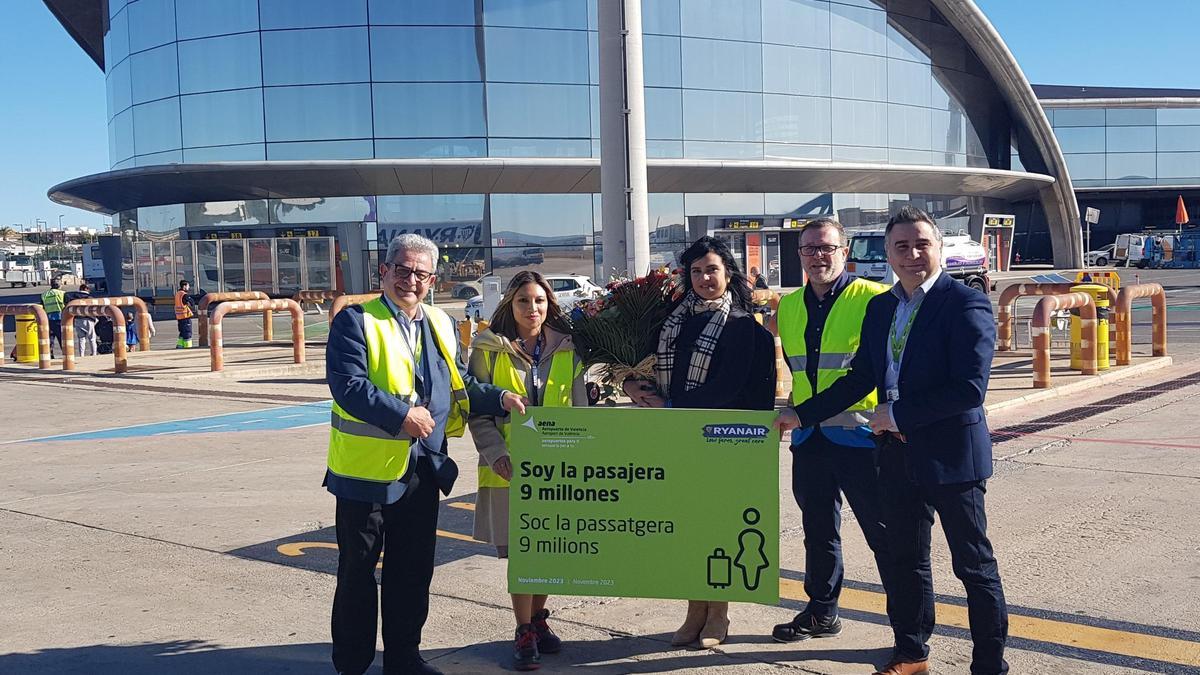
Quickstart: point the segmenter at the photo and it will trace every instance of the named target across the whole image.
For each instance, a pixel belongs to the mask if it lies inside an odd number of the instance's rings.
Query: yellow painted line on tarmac
[[[474,511],[476,510],[476,504],[469,502],[452,502],[447,504],[450,508],[454,508],[463,510]]]
[[[1009,636],[1013,637],[1126,656],[1191,666],[1200,666],[1200,643],[1183,640],[1009,613]],[[842,608],[872,613],[886,616],[886,599],[883,593],[843,587],[839,601]],[[968,610],[963,606],[936,603],[937,622],[942,625],[969,630]],[[787,599],[803,601],[807,600],[802,581],[780,578],[780,596]]]
[[[476,541],[473,537],[449,531],[437,530],[438,537],[440,536],[457,540],[476,543],[482,543]]]

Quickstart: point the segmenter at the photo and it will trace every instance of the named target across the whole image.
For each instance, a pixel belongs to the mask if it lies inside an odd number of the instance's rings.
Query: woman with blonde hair
[[[469,367],[470,373],[482,382],[491,383],[525,397],[528,405],[560,407],[589,405],[582,365],[575,353],[566,318],[548,282],[539,272],[524,270],[514,276],[492,318],[489,328],[480,332],[473,341]],[[512,464],[508,447],[510,417],[472,416],[468,421],[479,455],[479,482],[474,521],[474,538],[496,545],[498,557],[506,558],[508,554],[509,481],[512,475]],[[512,663],[516,670],[533,670],[540,667],[541,654],[558,653],[562,643],[547,624],[546,595],[512,594],[512,605],[517,625]]]

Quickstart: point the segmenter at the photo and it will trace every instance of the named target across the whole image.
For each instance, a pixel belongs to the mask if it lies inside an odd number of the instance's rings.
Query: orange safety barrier
[[[208,309],[211,303],[216,302],[258,300],[270,300],[269,295],[259,291],[249,291],[247,292],[230,292],[208,293],[201,299],[198,308],[198,317],[199,347],[208,346],[209,332],[209,316]],[[273,341],[273,328],[271,310],[263,311],[263,341]]]
[[[336,315],[346,307],[350,305],[359,305],[370,301],[380,296],[383,291],[377,290],[365,294],[341,295],[334,300],[329,311],[328,321],[331,326]]]
[[[1122,288],[1114,304],[1118,338],[1116,361],[1118,365],[1128,365],[1132,358],[1132,299],[1150,296],[1152,305],[1152,354],[1157,357],[1167,355],[1166,338],[1167,314],[1165,300],[1165,292],[1161,285],[1152,283],[1128,285]]]
[[[300,364],[305,362],[305,353],[303,313],[298,303],[291,299],[270,300],[223,301],[214,312],[209,329],[210,364],[212,372],[223,371],[223,354],[222,319],[229,314],[239,314],[288,310],[292,318],[292,335],[294,363]]]
[[[1031,327],[1033,347],[1033,368],[1034,388],[1048,388],[1050,384],[1050,335],[1051,315],[1058,310],[1080,308],[1082,374],[1087,375],[1097,374],[1098,370],[1096,344],[1096,336],[1098,324],[1095,300],[1090,294],[1081,292],[1044,296],[1035,307]]]
[[[6,315],[26,315],[31,314],[36,317],[38,331],[39,353],[39,369],[47,369],[51,368],[50,350],[49,325],[48,317],[43,308],[40,304],[0,304],[0,324]],[[0,365],[4,364],[7,353],[4,343],[2,327],[0,329]]]
[[[85,298],[75,300],[68,304],[76,304],[80,306],[102,306],[135,307],[135,319],[137,323],[136,329],[139,342],[138,351],[149,351],[151,347],[150,325],[151,319],[148,307],[142,299],[134,296],[115,296],[117,297]]]
[[[62,333],[64,357],[63,362],[63,371],[75,370],[74,317],[89,317],[100,318],[107,315],[113,323],[113,353],[116,373],[126,373],[128,368],[126,337],[126,324],[123,312],[117,305],[77,304],[82,301],[72,301],[65,306],[63,312]]]
[[[996,351],[1008,351],[1012,349],[1013,327],[1016,301],[1018,297],[1057,295],[1072,292],[1071,288],[1081,284],[1073,283],[1029,283],[1010,285],[1003,290],[999,298],[997,316],[998,322]],[[1116,328],[1116,321],[1109,321],[1110,344],[1119,344],[1120,335]],[[1110,307],[1116,308],[1117,294],[1110,286],[1108,292]]]
[[[325,302],[334,300],[338,297],[344,295],[344,291],[324,290],[298,290],[293,294],[293,299],[302,304],[306,302],[319,305]]]

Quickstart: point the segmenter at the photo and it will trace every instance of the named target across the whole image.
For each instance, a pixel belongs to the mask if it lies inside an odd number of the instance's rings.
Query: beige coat
[[[508,488],[478,488],[473,533],[475,539],[496,545],[500,557],[507,557],[508,531]],[[488,364],[496,360],[486,358],[484,352],[502,352],[510,355],[515,369],[524,379],[527,392],[533,385],[533,371],[530,357],[509,339],[485,329],[473,339],[468,371],[481,382],[492,383],[493,375]],[[467,422],[480,457],[478,465],[490,467],[499,459],[509,455],[500,427],[508,418],[489,415],[472,415]],[[561,351],[574,351],[571,337],[545,327],[546,343],[537,368],[542,387],[538,394],[538,402],[542,397],[554,354]],[[571,399],[574,406],[588,406],[585,381],[582,375],[573,382]]]

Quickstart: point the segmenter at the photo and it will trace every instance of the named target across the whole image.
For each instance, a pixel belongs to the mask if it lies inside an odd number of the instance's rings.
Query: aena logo
[[[534,417],[530,416],[528,420],[522,424],[532,430],[540,432],[543,428],[554,427],[556,422],[548,421],[537,422]]]
[[[769,432],[769,428],[765,426],[745,424],[729,424],[725,425],[706,425],[704,428],[704,437],[711,438],[748,439],[765,438]]]

